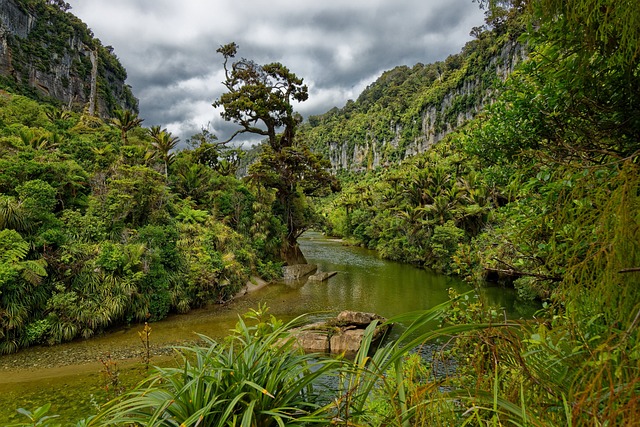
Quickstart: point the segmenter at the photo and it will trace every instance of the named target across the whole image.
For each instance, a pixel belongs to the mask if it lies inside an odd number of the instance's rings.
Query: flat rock
[[[334,276],[338,273],[335,271],[332,271],[328,272],[318,272],[315,274],[311,275],[308,279],[312,281],[325,281],[329,279],[329,278]]]

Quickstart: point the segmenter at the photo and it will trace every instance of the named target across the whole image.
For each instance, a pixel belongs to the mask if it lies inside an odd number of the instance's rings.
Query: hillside
[[[80,111],[87,108],[90,113],[109,118],[117,108],[137,111],[137,101],[126,81],[126,71],[110,47],[102,45],[87,26],[68,11],[65,2],[47,2],[40,0],[0,0],[0,87],[74,111]]]
[[[522,298],[555,301],[567,292],[565,280],[578,280],[573,286],[588,285],[575,278],[574,268],[592,268],[584,261],[617,238],[612,226],[597,222],[620,220],[618,232],[637,233],[632,220],[638,213],[633,197],[623,200],[630,216],[610,218],[606,215],[619,208],[609,201],[615,196],[623,197],[621,184],[635,182],[640,121],[637,101],[640,97],[636,50],[624,61],[606,46],[593,45],[593,40],[577,40],[546,29],[524,32],[523,20],[534,19],[527,10],[511,7],[510,17],[493,30],[480,33],[462,52],[441,63],[396,68],[385,73],[355,101],[311,119],[300,135],[307,143],[330,156],[334,171],[367,173],[343,173],[343,192],[323,203],[328,232],[379,251],[382,256],[461,276],[476,283],[488,280],[516,287]],[[626,251],[627,256],[615,261],[620,271],[635,267],[635,251]],[[626,281],[627,276],[615,277],[615,283]],[[576,55],[577,44],[586,52]]]
[[[80,337],[88,338],[109,328],[134,322],[161,319],[171,312],[185,312],[193,308],[228,301],[255,275],[268,280],[281,274],[278,243],[282,240],[282,224],[270,213],[271,195],[260,192],[233,177],[234,168],[214,155],[214,162],[207,146],[172,153],[176,140],[167,130],[142,128],[137,117],[121,113],[109,121],[85,114],[63,111],[20,95],[0,91],[0,354],[11,353],[30,345],[58,343]]]
[[[444,61],[425,65],[420,63],[411,67],[401,66],[385,72],[373,83],[363,91],[355,101],[350,101],[341,109],[335,108],[322,115],[311,117],[300,133],[310,146],[326,155],[330,159],[333,171],[362,171],[388,165],[424,152],[448,134],[473,118],[489,103],[495,98],[496,90],[513,70],[526,56],[525,47],[516,40],[522,30],[515,23],[508,33],[500,34],[490,31],[481,32],[476,39],[467,43],[459,54],[451,55]]]
[[[465,278],[479,290],[486,286],[514,287],[521,298],[539,302],[542,308],[533,319],[511,324],[499,308],[485,306],[481,298],[454,295],[446,314],[449,324],[471,324],[484,330],[457,336],[455,354],[459,359],[453,387],[460,391],[439,402],[470,398],[467,411],[477,418],[458,419],[445,425],[631,425],[639,410],[638,391],[640,296],[640,43],[640,11],[635,4],[604,0],[543,0],[532,2],[481,2],[499,25],[467,46],[464,53],[440,64],[398,68],[386,73],[355,101],[311,120],[303,135],[306,141],[331,156],[334,170],[341,171],[343,192],[320,202],[327,234],[376,250],[382,257]],[[513,36],[527,48],[526,58],[504,79],[490,64],[498,65]],[[433,391],[419,395],[416,406],[431,398]],[[527,22],[525,33],[518,22]]]

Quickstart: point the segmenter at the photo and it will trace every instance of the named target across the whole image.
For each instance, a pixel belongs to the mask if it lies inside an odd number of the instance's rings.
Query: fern
[[[30,247],[29,243],[23,240],[19,233],[13,230],[5,229],[0,232],[0,263],[15,264],[23,260],[28,254]]]

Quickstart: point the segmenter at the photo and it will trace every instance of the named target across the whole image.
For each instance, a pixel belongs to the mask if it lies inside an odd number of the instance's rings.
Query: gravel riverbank
[[[119,363],[141,363],[143,351],[143,347],[137,333],[145,325],[136,325],[131,327],[112,331],[87,339],[79,339],[75,341],[54,346],[36,346],[21,350],[17,353],[0,356],[0,383],[13,382],[20,376],[38,371],[42,375],[46,374],[43,371],[66,367],[77,367],[77,372],[94,369],[96,364],[100,364],[100,359],[110,358]],[[151,346],[152,363],[155,358],[170,356],[175,353],[174,346],[197,342],[197,337],[191,333],[185,334],[180,338],[175,334],[166,336],[161,333],[168,328],[163,324],[151,323],[152,330],[150,338]],[[253,277],[233,300],[240,298],[263,288],[269,284],[258,277]],[[224,307],[216,306],[214,310],[224,310]],[[73,369],[60,369],[60,371],[73,371]]]

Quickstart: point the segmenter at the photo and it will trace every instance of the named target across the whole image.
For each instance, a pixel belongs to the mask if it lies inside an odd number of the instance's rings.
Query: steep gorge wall
[[[423,113],[421,117],[422,129],[422,135],[414,140],[407,148],[405,152],[405,158],[425,151],[435,143],[441,140],[448,134],[464,123],[474,118],[476,114],[482,110],[485,105],[491,101],[494,94],[494,88],[484,84],[479,76],[472,76],[466,79],[461,86],[446,94],[442,102],[436,105],[430,105]],[[516,65],[526,58],[526,54],[523,45],[515,42],[508,42],[502,48],[499,54],[491,59],[485,71],[485,75],[492,75],[503,81],[514,71]],[[479,93],[480,96],[475,96],[476,101],[472,105],[468,105],[461,111],[455,108],[456,103],[460,102],[465,105],[465,98],[473,97]],[[443,125],[438,126],[440,118],[450,116],[451,111],[455,112],[453,120],[445,120]]]
[[[504,81],[514,70],[517,64],[526,59],[526,48],[521,44],[512,40],[507,40],[496,53],[488,58],[480,71],[474,73],[467,70],[458,70],[458,74],[453,77],[453,83],[449,82],[436,81],[429,90],[439,91],[438,96],[431,96],[436,99],[424,102],[413,117],[404,115],[402,119],[390,121],[383,135],[373,129],[366,131],[364,137],[354,141],[348,133],[340,139],[323,142],[320,148],[329,158],[334,172],[341,170],[360,171],[386,165],[424,152],[451,132],[466,122],[474,118],[495,96],[495,81]],[[415,129],[408,130],[408,125]]]
[[[96,114],[105,117],[110,116],[114,109],[129,109],[137,111],[137,102],[126,82],[126,72],[110,49],[103,47],[86,26],[74,16],[43,2],[26,2],[18,0],[0,0],[0,72],[2,86],[36,97],[53,99],[66,108],[80,110],[93,104]],[[92,55],[97,61],[98,67],[92,66]],[[97,85],[92,85],[92,81],[97,81]]]

